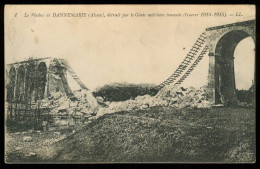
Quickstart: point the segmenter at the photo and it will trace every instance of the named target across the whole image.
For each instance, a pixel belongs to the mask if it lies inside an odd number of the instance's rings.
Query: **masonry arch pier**
[[[234,65],[234,52],[239,42],[246,38],[251,37],[255,41],[255,31],[254,27],[255,21],[248,21],[244,22],[212,28],[207,29],[208,33],[209,49],[209,68],[208,85],[211,92],[210,96],[211,96],[210,100],[216,104],[233,105],[237,105],[236,88],[235,74]]]

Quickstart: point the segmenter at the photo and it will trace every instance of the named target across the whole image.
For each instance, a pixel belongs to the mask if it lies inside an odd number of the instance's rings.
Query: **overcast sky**
[[[5,62],[6,64],[27,59],[31,57],[39,58],[44,57],[65,58],[86,86],[92,90],[107,83],[118,82],[143,83],[152,83],[159,84],[171,75],[185,56],[200,34],[208,27],[231,23],[239,21],[254,19],[254,6],[238,6],[234,5],[228,6],[189,6],[185,5],[179,6],[169,5],[157,6],[152,5],[144,6],[135,5],[129,6],[118,5],[116,6],[58,6],[11,6],[6,7],[5,20]],[[151,17],[106,18],[69,18],[23,17],[25,13],[31,14],[32,12],[41,13],[79,12],[108,13],[171,13],[175,14],[180,13],[187,13],[194,14],[202,11],[209,12],[219,12],[223,11],[229,13],[241,12],[244,17]],[[235,64],[237,88],[248,88],[253,80],[254,66],[254,43],[251,38],[247,38],[238,45],[235,51]],[[193,86],[198,87],[207,84],[208,64],[208,57],[207,54],[198,66],[182,85],[187,86]]]

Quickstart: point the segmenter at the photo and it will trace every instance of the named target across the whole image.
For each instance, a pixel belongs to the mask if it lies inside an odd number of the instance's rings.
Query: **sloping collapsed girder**
[[[69,65],[67,61],[63,59],[58,59],[59,63],[60,64],[64,66],[70,74],[73,79],[77,82],[82,89],[89,90],[84,84],[78,77],[76,73],[74,71]]]
[[[159,85],[154,88],[155,90],[159,90],[163,88],[164,86],[168,85],[173,84],[178,77],[180,77],[183,72],[189,67],[189,68],[185,73],[174,85],[180,84],[188,77],[191,72],[197,65],[203,57],[207,51],[208,50],[208,46],[207,45],[205,46],[206,38],[205,34],[207,33],[205,32],[203,32],[196,41],[195,43],[189,52],[181,63],[171,76]],[[192,61],[201,49],[202,48],[203,48],[200,54],[196,59],[192,65]],[[204,48],[202,47],[204,46]]]

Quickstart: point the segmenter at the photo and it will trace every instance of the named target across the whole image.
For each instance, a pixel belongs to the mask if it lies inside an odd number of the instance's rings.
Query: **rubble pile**
[[[100,108],[98,114],[97,114],[98,116],[106,113],[111,113],[119,111],[125,111],[141,109],[145,109],[149,107],[162,106],[167,106],[167,102],[163,100],[153,97],[149,95],[145,95],[143,96],[139,96],[134,99],[135,100],[131,99],[126,101],[118,102],[106,102],[106,103],[108,106],[108,108]]]
[[[63,115],[84,114],[92,114],[97,112],[98,103],[97,102],[95,98],[90,91],[86,90],[79,90],[81,91],[76,91],[72,94],[75,96],[68,97],[65,93],[59,92],[54,92],[49,95],[51,96],[47,98],[43,100],[42,99],[41,106],[42,107],[50,108],[50,114],[55,115]]]
[[[125,111],[141,109],[146,109],[150,107],[155,107],[159,106],[168,107],[172,107],[178,109],[187,108],[185,107],[196,108],[211,108],[212,104],[211,102],[207,101],[206,92],[207,94],[207,88],[208,87],[204,86],[199,89],[195,89],[194,87],[185,88],[177,86],[166,86],[158,92],[157,95],[153,96],[148,95],[140,96],[139,96],[134,99],[129,100],[120,102],[104,102],[109,106],[106,108],[100,108],[98,113],[97,116],[100,116],[106,113],[111,113],[121,111]]]
[[[138,96],[134,99],[124,101],[116,102],[103,102],[103,98],[95,98],[90,91],[86,90],[75,91],[73,97],[68,97],[65,93],[59,92],[51,93],[51,96],[48,98],[43,100],[41,106],[50,108],[51,114],[61,116],[66,115],[79,116],[77,117],[96,115],[97,118],[105,114],[110,113],[121,111],[139,110],[146,109],[152,107],[160,107],[158,106],[167,107],[172,107],[178,109],[187,108],[202,108],[206,109],[211,108],[212,104],[211,102],[207,101],[207,88],[208,87],[204,86],[199,89],[195,89],[194,87],[185,88],[177,86],[165,86],[154,96],[146,95]],[[104,104],[106,106],[99,107],[100,103]]]
[[[166,86],[161,90],[159,91],[155,97],[158,98],[160,98],[167,101],[169,104],[169,106],[174,107],[179,109],[187,107],[196,108],[211,108],[212,104],[211,102],[207,101],[207,86],[204,86],[199,89],[195,89],[194,87],[185,88],[177,86]]]

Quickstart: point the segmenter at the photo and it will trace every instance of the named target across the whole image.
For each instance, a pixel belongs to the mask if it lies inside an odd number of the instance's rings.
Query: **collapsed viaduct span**
[[[233,104],[237,104],[236,91],[235,77],[234,68],[234,52],[236,47],[239,42],[248,37],[250,37],[255,41],[255,20],[250,20],[220,26],[207,28],[206,31],[201,34],[192,47],[189,52],[184,59],[171,76],[159,85],[154,88],[154,92],[156,92],[164,87],[164,86],[172,84],[175,85],[180,85],[190,74],[202,59],[205,54],[209,52],[209,59],[208,82],[208,100],[216,104],[222,104],[226,105]]]
[[[39,59],[30,59],[26,61],[9,64],[6,67],[6,102],[11,103],[22,104],[23,106],[28,108],[28,106],[42,99],[49,97],[51,93],[59,91],[68,95],[73,95],[73,94],[68,84],[67,79],[67,72],[69,72],[74,80],[84,89],[88,90],[86,86],[82,83],[75,73],[64,59],[48,58],[43,58]]]
[[[156,92],[165,86],[172,84],[177,85],[182,83],[190,74],[206,53],[209,52],[208,90],[209,88],[208,99],[215,104],[236,104],[237,100],[236,95],[236,89],[234,69],[234,51],[238,43],[247,37],[251,37],[255,41],[255,20],[251,20],[247,21],[207,28],[197,40],[183,61],[174,72],[171,76],[155,88]],[[49,96],[51,92],[61,91],[69,95],[72,94],[67,82],[66,74],[67,70],[83,89],[87,89],[85,85],[81,82],[73,70],[71,69],[66,61],[62,59],[57,59],[45,58],[43,59],[34,59],[22,62],[15,63],[7,65],[6,74],[6,85],[7,83],[6,98],[6,102],[28,102],[40,100]]]

